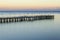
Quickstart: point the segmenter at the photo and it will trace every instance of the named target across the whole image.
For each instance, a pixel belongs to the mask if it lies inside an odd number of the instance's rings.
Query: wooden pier
[[[54,15],[47,15],[35,14],[20,14],[16,15],[18,14],[14,15],[13,14],[11,15],[0,15],[0,23],[4,23],[15,22],[25,21],[29,21],[40,20],[50,19],[54,19]]]

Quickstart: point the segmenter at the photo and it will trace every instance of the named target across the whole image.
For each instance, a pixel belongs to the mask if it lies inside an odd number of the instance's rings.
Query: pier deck
[[[47,15],[37,14],[8,14],[4,15],[0,15],[0,23],[13,22],[26,21],[30,21],[37,20],[50,19],[54,19],[54,15],[50,15],[46,14]]]

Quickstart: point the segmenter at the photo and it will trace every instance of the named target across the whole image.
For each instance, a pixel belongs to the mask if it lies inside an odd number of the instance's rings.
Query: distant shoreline
[[[0,11],[1,12],[60,12],[60,11]]]

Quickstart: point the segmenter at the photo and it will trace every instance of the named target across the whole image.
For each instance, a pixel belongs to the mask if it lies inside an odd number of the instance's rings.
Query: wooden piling
[[[32,16],[34,15],[24,16],[25,15],[16,17],[15,16],[13,17],[0,17],[0,23],[5,23],[14,22],[25,21],[30,21],[37,20],[48,19],[54,19],[54,15],[36,15]]]

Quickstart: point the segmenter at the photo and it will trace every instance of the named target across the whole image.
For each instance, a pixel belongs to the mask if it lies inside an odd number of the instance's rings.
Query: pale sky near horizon
[[[46,8],[59,8],[60,6],[60,0],[0,0],[0,9],[30,9],[28,8],[33,9]]]

